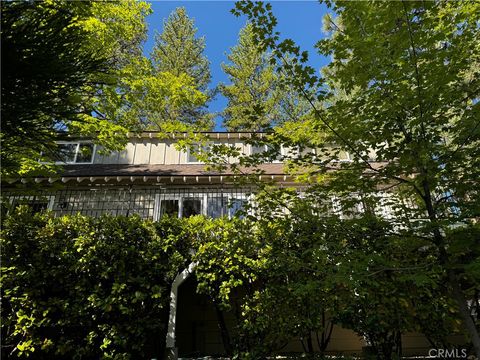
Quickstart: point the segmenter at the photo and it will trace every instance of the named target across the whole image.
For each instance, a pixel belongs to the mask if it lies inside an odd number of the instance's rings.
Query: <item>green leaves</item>
[[[348,317],[358,324],[370,324],[375,334],[376,313],[367,315],[370,304],[377,304],[380,314],[407,308],[393,299],[374,297],[386,289],[403,293],[412,281],[420,295],[431,300],[432,306],[445,309],[452,300],[446,291],[438,304],[430,295],[436,292],[441,274],[448,273],[449,289],[457,289],[460,278],[463,293],[456,296],[457,305],[467,326],[476,354],[480,354],[480,338],[465,305],[468,299],[479,296],[472,290],[478,287],[475,234],[474,223],[479,214],[480,142],[479,132],[480,32],[478,25],[480,6],[473,1],[461,2],[326,2],[334,16],[330,14],[325,17],[326,37],[317,43],[318,52],[333,59],[322,71],[323,79],[319,79],[304,63],[306,56],[292,40],[282,40],[275,30],[276,20],[270,8],[260,2],[241,1],[236,3],[235,15],[245,14],[252,23],[256,39],[273,55],[278,70],[288,74],[285,81],[311,102],[312,115],[306,123],[308,128],[285,124],[270,137],[274,143],[292,144],[312,149],[312,153],[290,159],[289,169],[300,181],[311,185],[310,206],[314,209],[323,201],[333,201],[334,212],[341,213],[338,226],[331,224],[340,236],[341,250],[355,253],[359,258],[341,262],[344,273],[334,275],[350,281],[341,282],[341,288],[360,288],[359,283],[370,289],[362,295],[365,300],[364,319],[349,317],[359,313],[356,308]],[[381,321],[383,335],[376,333],[377,352],[387,358],[400,331],[420,322],[431,339],[433,332],[427,321],[416,313],[413,318],[405,317],[406,322],[389,323],[388,318]],[[383,268],[409,269],[414,258],[417,262],[411,272],[394,273],[381,271],[372,279],[365,271],[373,265]],[[439,323],[452,330],[455,320],[446,315]],[[381,219],[389,233],[370,227]],[[444,342],[446,331],[440,331],[436,343]],[[340,154],[350,153],[348,161],[340,161]],[[270,196],[270,203],[278,202],[287,204],[275,196]],[[423,260],[414,256],[415,248],[423,254]],[[381,243],[381,247],[372,246],[374,238]],[[413,256],[409,258],[402,257],[402,251]],[[332,257],[343,259],[340,251]],[[432,272],[426,277],[423,269],[428,269]],[[371,247],[372,254],[361,252]],[[394,194],[390,200],[386,200],[387,194]],[[319,211],[329,210],[321,205]],[[351,270],[346,264],[356,265]],[[344,224],[350,218],[353,224]],[[288,55],[294,58],[285,62]]]
[[[117,150],[125,145],[127,132],[132,120],[106,116],[101,103],[112,101],[110,97],[120,85],[120,70],[141,54],[141,44],[146,36],[145,16],[151,11],[147,3],[127,0],[119,2],[71,3],[64,1],[46,1],[39,3],[6,3],[2,8],[2,63],[6,64],[2,77],[2,164],[2,174],[10,176],[23,176],[46,170],[53,172],[58,169],[38,164],[38,159],[48,162],[56,161],[56,149],[55,140],[59,139],[58,131],[67,131],[72,135],[88,136],[108,150]],[[125,104],[121,98],[115,105],[122,108]]]
[[[237,45],[231,48],[228,58],[230,63],[222,64],[223,71],[227,74],[231,84],[221,84],[218,89],[228,100],[227,106],[223,113],[225,126],[231,131],[265,131],[288,121],[294,122],[302,120],[309,113],[309,109],[305,101],[303,101],[297,90],[286,83],[283,71],[276,72],[274,64],[275,56],[265,50],[256,35],[255,28],[252,23],[248,23],[245,27],[241,29]]]
[[[160,320],[167,317],[171,283],[179,271],[185,267],[188,260],[188,250],[191,246],[190,239],[197,229],[196,225],[186,226],[189,220],[170,219],[154,224],[136,217],[104,217],[96,219],[79,216],[53,218],[46,214],[32,216],[28,209],[20,207],[17,213],[5,219],[2,229],[2,250],[6,260],[2,262],[2,357],[10,353],[14,356],[26,356],[33,351],[39,356],[51,358],[137,358],[162,356],[152,353],[149,343],[165,337],[166,325]]]
[[[231,64],[222,64],[223,71],[227,74],[232,84],[228,85],[220,85],[220,91],[229,101],[224,111],[225,125],[230,131],[261,131],[270,128],[276,120],[277,110],[277,100],[274,94],[277,81],[273,66],[269,65],[269,56],[255,40],[252,24],[248,24],[240,31],[238,44],[232,48],[228,58]]]

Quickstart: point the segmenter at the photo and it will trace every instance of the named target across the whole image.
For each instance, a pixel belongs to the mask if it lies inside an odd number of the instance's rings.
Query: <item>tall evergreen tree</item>
[[[276,102],[274,90],[276,79],[274,69],[268,62],[268,54],[260,49],[254,38],[253,28],[250,23],[240,30],[238,44],[232,48],[228,57],[231,64],[222,64],[222,67],[232,84],[220,86],[220,91],[228,100],[228,104],[223,114],[225,120],[224,124],[227,129],[235,131],[241,130],[246,131],[260,131],[269,128],[275,120]]]
[[[204,54],[205,46],[205,37],[196,37],[197,30],[194,24],[194,20],[188,17],[185,8],[179,7],[172,13],[164,23],[163,32],[155,35],[155,44],[151,54],[151,57],[154,67],[156,73],[168,72],[176,76],[181,76],[185,74],[192,78],[197,90],[207,94],[206,100],[201,104],[189,104],[184,106],[179,114],[180,121],[199,125],[204,128],[212,127],[212,115],[207,112],[206,107],[208,100],[212,98],[213,94],[208,88],[211,79],[210,68],[210,62]]]
[[[220,86],[220,91],[228,100],[228,104],[223,113],[226,128],[233,131],[261,131],[266,130],[286,121],[297,121],[310,112],[309,107],[290,84],[283,81],[284,74],[276,72],[274,67],[269,62],[270,55],[261,49],[260,45],[255,38],[252,25],[249,23],[240,31],[238,44],[232,48],[228,58],[231,64],[222,64],[222,67],[232,84]]]

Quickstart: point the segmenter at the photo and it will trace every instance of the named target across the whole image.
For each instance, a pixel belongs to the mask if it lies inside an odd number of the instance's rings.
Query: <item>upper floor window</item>
[[[95,146],[93,143],[81,142],[63,142],[58,144],[58,159],[57,163],[68,164],[89,164],[93,163],[94,156],[95,152]]]
[[[189,147],[187,151],[187,163],[192,163],[203,164],[203,161],[199,160],[197,156],[200,154],[204,155],[210,151],[212,146],[213,145],[217,145],[214,143],[210,143],[209,144],[201,145],[199,144],[195,144]]]
[[[200,146],[198,145],[193,145],[188,149],[187,156],[187,162],[190,163],[200,163],[200,162],[196,155],[197,155],[200,150]]]
[[[250,145],[250,155],[263,154],[268,151],[270,156],[266,160],[270,162],[277,163],[279,163],[283,161],[283,156],[286,155],[286,148],[282,145],[280,148],[278,153],[271,154],[273,148],[268,145]]]
[[[260,146],[255,145],[251,145],[251,155],[261,154],[268,150],[266,145],[258,145]]]

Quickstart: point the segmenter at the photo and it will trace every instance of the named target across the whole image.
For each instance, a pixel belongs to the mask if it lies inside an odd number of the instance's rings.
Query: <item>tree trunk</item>
[[[458,279],[452,271],[449,271],[449,282],[451,286],[453,291],[453,295],[459,307],[459,311],[461,315],[466,328],[470,336],[476,356],[480,360],[480,337],[477,329],[473,320],[470,312],[467,306],[466,300],[463,295],[463,292],[458,283]]]
[[[225,321],[223,313],[218,305],[218,304],[215,303],[214,305],[221,334],[223,345],[227,356],[229,356],[229,357],[233,355],[233,349],[231,343],[229,332]]]
[[[476,357],[480,360],[480,335],[470,314],[463,291],[460,287],[456,274],[451,270],[447,269],[448,282],[452,289],[454,298],[458,304],[459,312],[463,320],[466,329],[469,335],[473,345]],[[422,183],[422,187],[424,191],[423,199],[425,204],[429,219],[433,226],[434,241],[439,250],[440,256],[440,262],[442,266],[448,266],[448,255],[446,251],[444,239],[437,222],[437,218],[432,199],[430,187],[428,181],[425,179]]]
[[[308,352],[309,354],[313,354],[314,352],[312,338],[311,333],[310,331],[307,337],[307,346]]]
[[[321,334],[321,339],[320,339],[318,331],[316,333],[317,344],[321,355],[323,355],[327,348],[330,341],[333,330],[334,325],[332,321],[328,321],[328,324],[327,324],[325,311],[322,311],[322,326],[323,330]]]

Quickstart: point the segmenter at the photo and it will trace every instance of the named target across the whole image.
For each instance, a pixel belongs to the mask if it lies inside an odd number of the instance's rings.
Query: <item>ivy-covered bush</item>
[[[125,359],[162,358],[168,315],[169,292],[171,283],[178,272],[187,262],[189,243],[194,233],[195,221],[168,218],[156,223],[145,221],[137,217],[113,217],[105,216],[97,219],[83,216],[69,216],[55,218],[47,214],[31,215],[27,208],[19,208],[16,213],[6,218],[3,224],[1,245],[2,249],[2,358],[29,356],[36,359]]]

